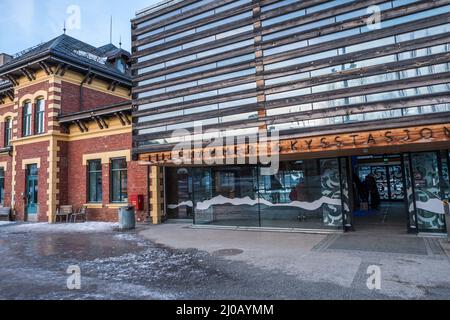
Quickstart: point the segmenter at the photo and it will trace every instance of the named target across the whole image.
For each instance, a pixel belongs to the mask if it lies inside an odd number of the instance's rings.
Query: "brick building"
[[[55,221],[58,207],[64,205],[73,205],[75,209],[87,205],[90,220],[116,220],[117,208],[131,201],[131,196],[147,196],[147,169],[131,161],[132,136],[130,91],[131,79],[129,70],[130,54],[111,44],[96,48],[66,35],[62,35],[50,41],[12,56],[0,54],[0,198],[1,206],[12,208],[16,219],[22,221]],[[142,207],[137,213],[139,219],[145,219],[147,208]]]

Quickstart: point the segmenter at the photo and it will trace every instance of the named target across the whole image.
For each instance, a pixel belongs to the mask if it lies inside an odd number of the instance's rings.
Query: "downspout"
[[[147,165],[147,208],[146,213],[147,215],[146,220],[147,223],[151,223],[151,210],[150,208],[151,194],[150,190],[151,186],[151,177],[150,179],[151,171],[151,166],[149,165]]]
[[[84,89],[83,91],[83,86],[87,81],[91,73],[91,67],[89,67],[88,72],[80,84],[79,91],[80,96],[79,103],[79,111],[82,111],[83,109],[84,100],[83,97]]]

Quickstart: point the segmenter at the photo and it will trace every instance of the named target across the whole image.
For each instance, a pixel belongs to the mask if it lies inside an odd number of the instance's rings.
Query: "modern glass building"
[[[134,93],[133,155],[149,168],[152,216],[156,224],[165,219],[190,219],[197,225],[234,226],[315,230],[355,230],[388,226],[403,228],[410,232],[445,233],[449,199],[450,99],[450,0],[333,0],[171,0],[140,11],[132,22]],[[279,156],[279,170],[268,174],[266,169],[275,162],[251,161],[254,154],[268,146],[263,137],[269,136],[269,149]],[[178,150],[180,145],[191,145],[192,151]],[[227,147],[220,146],[216,141],[227,141]],[[205,159],[225,160],[208,163]]]

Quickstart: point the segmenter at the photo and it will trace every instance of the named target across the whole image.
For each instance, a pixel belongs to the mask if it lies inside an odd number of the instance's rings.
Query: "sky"
[[[0,53],[14,54],[23,50],[55,38],[63,33],[64,23],[66,21],[67,34],[97,47],[110,43],[110,25],[111,15],[113,19],[113,44],[119,47],[120,37],[122,38],[123,48],[129,51],[131,50],[131,27],[130,20],[135,16],[135,12],[159,2],[162,0],[130,0],[126,1],[120,0],[0,0]]]

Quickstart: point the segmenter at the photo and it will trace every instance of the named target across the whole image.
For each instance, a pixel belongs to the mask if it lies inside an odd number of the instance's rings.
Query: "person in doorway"
[[[297,201],[298,200],[298,196],[297,187],[293,187],[291,190],[289,197],[290,201],[293,202]]]
[[[373,174],[369,174],[366,178],[365,180],[368,192],[370,196],[370,203],[371,209],[379,211],[379,205],[380,207],[381,200],[376,180]]]

